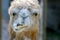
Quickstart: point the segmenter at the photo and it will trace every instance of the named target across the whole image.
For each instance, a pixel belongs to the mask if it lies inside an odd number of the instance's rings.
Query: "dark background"
[[[47,21],[46,19],[47,23],[47,31],[46,29],[47,33],[46,31],[47,39],[48,40],[60,40],[60,1],[58,0],[47,0]]]

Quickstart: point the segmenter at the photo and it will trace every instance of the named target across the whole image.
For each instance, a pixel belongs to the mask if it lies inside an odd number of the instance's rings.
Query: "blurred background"
[[[9,40],[8,29],[9,18],[8,9],[10,5],[10,2],[13,0],[1,0],[2,2],[2,40]]]
[[[47,0],[47,11],[46,16],[47,14],[46,20],[47,18],[46,22],[47,26],[46,24],[46,36],[47,40],[60,40],[60,4],[59,6],[60,2],[59,0]],[[8,29],[9,18],[8,9],[10,5],[10,2],[13,0],[2,0],[2,40],[9,40]],[[43,3],[42,1],[41,3]],[[41,0],[39,0],[39,1],[40,1]]]
[[[46,16],[47,20],[46,19],[47,22],[47,31],[46,29],[47,40],[60,40],[60,0],[47,0],[47,18]]]

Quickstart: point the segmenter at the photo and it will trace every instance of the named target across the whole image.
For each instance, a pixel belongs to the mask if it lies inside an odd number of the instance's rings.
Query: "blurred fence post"
[[[41,8],[40,9],[40,40],[46,40],[46,5],[47,7],[46,2],[48,1],[44,0],[41,0],[40,3]]]
[[[40,40],[43,40],[43,0],[41,0],[40,3]]]
[[[44,0],[43,12],[43,35],[44,39],[42,40],[46,40],[46,28],[47,26],[46,27],[47,21],[46,23],[47,19],[46,21],[47,17],[46,18],[47,14],[47,0]]]
[[[0,40],[1,40],[1,26],[2,28],[1,21],[1,17],[2,19],[1,13],[2,15],[1,8],[1,0],[0,1]]]

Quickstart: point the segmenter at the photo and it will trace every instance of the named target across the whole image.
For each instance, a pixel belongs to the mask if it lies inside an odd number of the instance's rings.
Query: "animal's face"
[[[21,8],[17,6],[13,6],[15,7],[12,7],[9,9],[10,21],[9,23],[13,30],[13,31],[18,32],[27,31],[32,28],[33,28],[39,24],[39,15],[40,17],[39,13],[39,9],[31,9],[33,8],[23,7]]]

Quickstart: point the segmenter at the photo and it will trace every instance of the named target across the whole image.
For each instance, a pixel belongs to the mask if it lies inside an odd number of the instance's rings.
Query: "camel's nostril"
[[[17,24],[17,26],[20,26],[20,24]]]
[[[23,26],[23,24],[17,24],[17,26]]]
[[[18,30],[17,28],[16,30]]]

